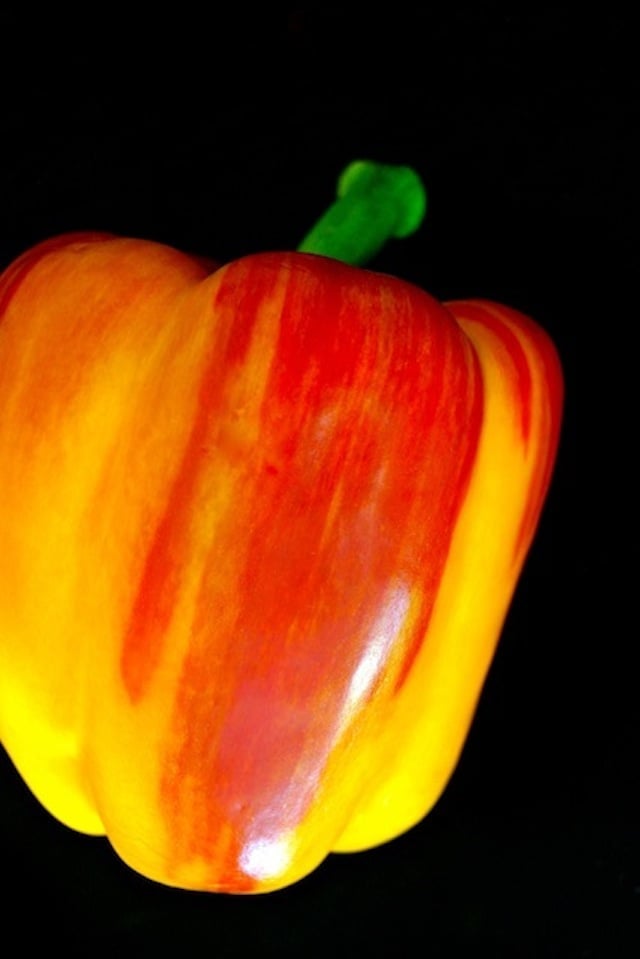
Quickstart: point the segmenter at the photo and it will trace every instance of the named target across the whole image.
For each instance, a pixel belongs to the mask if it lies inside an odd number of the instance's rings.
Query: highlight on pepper
[[[285,887],[311,873],[331,851],[355,852],[389,841],[418,823],[440,797],[457,763],[549,487],[560,432],[563,386],[558,355],[548,336],[535,322],[510,307],[477,298],[444,304],[410,283],[360,267],[387,240],[417,230],[426,209],[426,192],[413,170],[359,161],[341,175],[336,202],[295,251],[252,254],[215,269],[164,244],[97,233],[68,234],[40,243],[9,266],[0,279],[0,740],[36,798],[61,822],[86,834],[105,835],[124,862],[153,880],[180,888],[254,894]]]

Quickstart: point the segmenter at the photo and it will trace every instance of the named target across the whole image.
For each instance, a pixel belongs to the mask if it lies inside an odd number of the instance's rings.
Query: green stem
[[[340,175],[337,186],[337,199],[311,229],[298,247],[298,251],[323,255],[354,265],[362,265],[376,255],[389,238],[401,238],[409,235],[419,228],[426,212],[427,198],[423,182],[411,167],[387,165],[369,161],[353,161]]]

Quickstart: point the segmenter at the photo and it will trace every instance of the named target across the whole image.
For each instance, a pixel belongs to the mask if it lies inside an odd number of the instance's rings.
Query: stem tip
[[[406,238],[420,226],[426,212],[427,196],[423,183],[417,173],[411,167],[383,164],[366,160],[358,160],[349,164],[340,175],[337,186],[337,199],[311,229],[298,248],[302,252],[309,252],[332,257],[354,265],[364,264],[377,253],[389,238]]]

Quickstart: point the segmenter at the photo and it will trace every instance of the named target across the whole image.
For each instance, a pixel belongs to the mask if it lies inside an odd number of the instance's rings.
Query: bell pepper
[[[309,874],[332,851],[360,851],[390,840],[419,823],[440,796],[456,766],[549,487],[560,430],[563,385],[558,355],[545,331],[512,308],[479,299],[442,304],[415,285],[362,267],[387,235],[404,236],[418,227],[427,200],[413,171],[358,162],[341,177],[338,200],[297,251],[252,254],[217,268],[159,243],[96,233],[68,234],[40,243],[7,268],[0,283],[0,739],[31,791],[60,822],[86,834],[105,835],[124,862],[154,881],[182,888],[237,893],[264,892],[286,886]]]

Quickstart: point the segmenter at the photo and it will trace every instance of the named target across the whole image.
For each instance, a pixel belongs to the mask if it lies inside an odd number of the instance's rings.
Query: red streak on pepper
[[[531,430],[534,414],[538,420],[533,437],[544,444],[541,454],[537,455],[527,503],[515,542],[514,561],[518,562],[531,542],[551,479],[559,437],[564,388],[562,372],[555,346],[545,331],[526,316],[508,307],[488,301],[475,300],[453,302],[446,304],[456,318],[468,320],[483,326],[499,339],[505,350],[503,370],[511,382],[514,394],[513,403],[514,409],[520,409],[520,426],[525,453],[531,439]],[[540,407],[534,410],[532,369],[536,370],[542,384]],[[500,359],[497,351],[493,357],[494,363]]]
[[[250,343],[250,326],[242,322],[223,323],[223,317],[236,312],[245,300],[248,315],[252,315],[254,303],[269,297],[274,278],[266,275],[241,295],[233,283],[230,293],[224,284],[219,291],[215,306],[218,321],[211,325],[210,357],[201,381],[197,409],[192,428],[164,510],[149,548],[126,630],[121,657],[121,670],[127,690],[133,702],[138,701],[153,678],[153,673],[161,658],[164,644],[183,582],[183,556],[199,475],[209,460],[224,402],[225,384],[236,372]],[[223,344],[218,339],[226,333],[228,337]]]
[[[505,368],[509,373],[514,393],[514,409],[520,410],[520,422],[523,441],[526,447],[529,440],[531,425],[531,400],[532,382],[528,359],[519,339],[505,322],[504,317],[509,314],[502,307],[499,314],[493,313],[493,304],[479,300],[474,301],[454,302],[446,304],[454,316],[460,315],[489,329],[501,342],[506,354]]]

